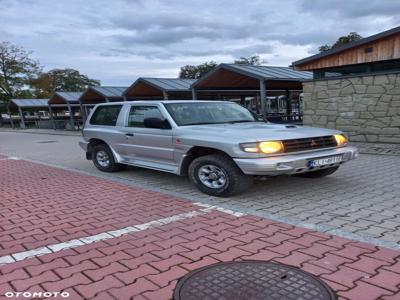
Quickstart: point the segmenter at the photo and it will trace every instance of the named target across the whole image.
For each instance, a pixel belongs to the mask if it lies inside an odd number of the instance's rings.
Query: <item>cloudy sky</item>
[[[103,85],[130,85],[138,76],[167,77],[177,77],[181,66],[188,64],[199,64],[206,61],[231,62],[240,56],[260,55],[267,65],[287,66],[293,61],[316,53],[319,45],[333,42],[340,36],[355,31],[366,36],[400,25],[400,1],[396,0],[263,0],[244,1],[228,0],[177,0],[173,1],[137,0],[0,0],[0,41],[8,41],[33,51],[33,57],[39,60],[46,70],[54,68],[75,68],[95,79],[100,79]]]

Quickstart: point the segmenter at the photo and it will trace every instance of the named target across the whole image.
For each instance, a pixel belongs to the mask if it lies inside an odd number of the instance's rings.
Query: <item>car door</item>
[[[125,134],[125,156],[131,163],[162,169],[168,169],[175,168],[173,142],[172,129],[145,128],[144,123],[144,118],[158,118],[165,119],[157,105],[152,105],[134,104],[130,107],[125,126],[123,130]]]

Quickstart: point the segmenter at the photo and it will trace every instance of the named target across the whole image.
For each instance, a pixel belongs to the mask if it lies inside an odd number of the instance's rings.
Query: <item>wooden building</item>
[[[83,122],[82,118],[82,114],[81,107],[79,102],[82,92],[55,92],[48,102],[49,109],[54,129],[79,129]]]
[[[123,94],[127,100],[185,100],[192,99],[192,95],[190,86],[196,81],[193,79],[165,78],[151,78],[139,77]]]
[[[128,87],[112,86],[91,86],[80,96],[79,101],[80,106],[83,113],[82,115],[85,120],[88,115],[90,110],[94,105],[99,103],[110,102],[125,101],[125,96],[124,98],[123,93]]]
[[[308,125],[338,129],[347,133],[352,141],[367,142],[400,143],[400,26],[360,40],[293,62],[293,66],[297,70],[313,71],[313,80],[303,82],[304,109],[303,124]]]
[[[313,71],[315,79],[321,78],[368,73],[374,73],[400,70],[400,27],[397,27],[348,44],[293,62],[293,65],[296,70],[309,71]]]
[[[44,119],[50,119],[45,115],[43,115],[43,112],[48,112],[49,110],[48,103],[49,99],[11,99],[8,105],[8,110],[10,117],[11,127],[16,127],[18,122],[20,128],[33,127],[40,128],[40,122]],[[15,118],[12,113],[18,111],[19,117]]]
[[[299,108],[299,100],[302,89],[302,81],[312,79],[312,72],[296,71],[289,67],[260,66],[236,64],[221,64],[192,84],[193,99],[207,100],[211,99],[216,100],[222,100],[237,101],[272,121],[300,121],[301,115]]]

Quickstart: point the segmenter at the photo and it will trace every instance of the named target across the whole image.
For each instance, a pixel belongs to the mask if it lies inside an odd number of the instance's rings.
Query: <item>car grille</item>
[[[336,141],[334,137],[335,136],[325,136],[321,137],[305,138],[300,139],[282,140],[284,147],[286,153],[291,152],[293,152],[311,150],[323,148],[336,147],[337,145]]]

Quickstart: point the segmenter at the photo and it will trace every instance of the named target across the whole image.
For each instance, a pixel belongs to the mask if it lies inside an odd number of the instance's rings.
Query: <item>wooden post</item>
[[[195,88],[192,88],[192,100],[197,100],[197,93]]]
[[[260,80],[260,92],[261,108],[261,112],[264,119],[266,120],[267,115],[266,106],[266,87],[264,79]]]
[[[287,120],[291,120],[291,92],[288,90],[285,91],[286,99],[286,110]]]
[[[82,120],[83,126],[86,120],[86,113],[83,106],[81,101],[79,101],[80,110],[81,118],[82,116]]]
[[[49,105],[49,109],[50,119],[54,130],[56,130],[56,126],[55,121],[53,114],[53,112],[51,106],[52,105]]]
[[[246,96],[242,95],[240,97],[240,104],[243,106],[245,106],[246,102],[245,104],[245,97]]]
[[[260,96],[258,93],[255,97],[256,111],[257,114],[260,114]]]
[[[163,91],[163,98],[164,100],[168,100],[168,93],[165,91]]]
[[[10,123],[12,127],[13,129],[14,127],[14,123],[12,119],[12,115],[10,110],[8,110],[9,117],[10,119]]]
[[[19,113],[21,118],[20,121],[20,128],[26,128],[24,118],[21,107],[18,107]]]
[[[36,121],[36,124],[37,128],[41,129],[40,128],[41,118],[40,114],[38,114],[38,121]]]
[[[70,104],[68,102],[68,107],[69,115],[70,115],[69,117],[73,130],[75,129],[75,124],[74,120],[73,111]]]

